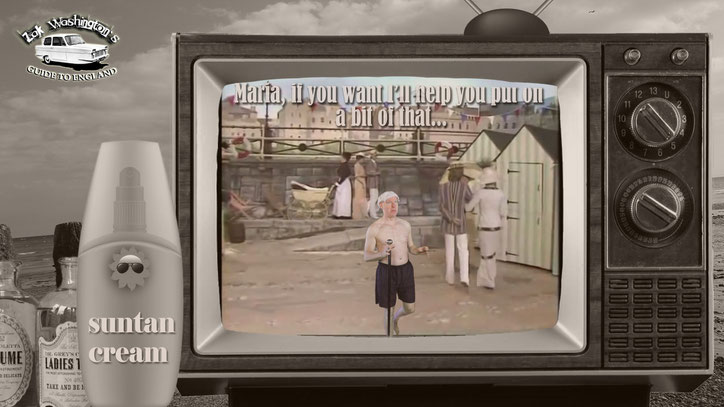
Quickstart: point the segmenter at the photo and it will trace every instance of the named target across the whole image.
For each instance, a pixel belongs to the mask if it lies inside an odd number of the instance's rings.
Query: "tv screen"
[[[219,102],[219,242],[222,321],[225,329],[247,333],[288,335],[419,336],[470,335],[550,329],[558,322],[561,215],[561,135],[557,86],[543,83],[515,82],[473,77],[373,76],[274,78],[228,84],[222,88]],[[390,269],[384,252],[387,238],[394,238]],[[395,201],[394,214],[386,210],[380,196]],[[430,249],[416,256],[419,246]]]
[[[200,355],[274,355],[442,353],[576,353],[586,347],[586,197],[586,64],[579,58],[552,57],[518,58],[271,58],[204,58],[193,63],[193,222],[193,342]],[[405,225],[395,234],[368,233],[385,213],[376,200],[394,191],[395,218]],[[387,238],[393,239],[393,268],[385,272]],[[458,207],[446,223],[440,203]],[[485,207],[491,200],[499,203],[493,213]],[[409,260],[411,270],[395,272]],[[467,248],[467,261],[459,254]]]

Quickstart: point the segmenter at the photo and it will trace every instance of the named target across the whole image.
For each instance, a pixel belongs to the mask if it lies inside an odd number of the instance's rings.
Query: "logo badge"
[[[145,256],[143,252],[137,250],[132,247],[128,249],[122,248],[119,254],[113,254],[113,262],[109,264],[109,268],[114,272],[111,275],[111,279],[118,282],[118,288],[128,288],[131,292],[138,286],[143,286],[146,278],[150,277],[150,262]]]
[[[28,46],[33,46],[34,56],[45,64],[45,68],[32,65],[27,66],[27,73],[46,79],[55,80],[66,82],[83,82],[103,79],[117,74],[117,68],[109,67],[107,61],[110,55],[109,48],[119,42],[120,37],[113,31],[113,27],[89,16],[75,14],[67,17],[55,17],[48,19],[45,25],[34,24],[29,28],[22,31],[16,31],[19,37]],[[70,69],[75,73],[68,73]]]

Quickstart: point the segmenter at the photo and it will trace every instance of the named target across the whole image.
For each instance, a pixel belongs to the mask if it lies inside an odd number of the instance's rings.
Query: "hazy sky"
[[[2,54],[0,65],[0,223],[9,224],[16,237],[52,234],[55,223],[81,219],[97,151],[102,141],[140,139],[161,142],[166,158],[170,159],[172,87],[173,81],[169,38],[173,32],[260,34],[459,34],[475,13],[461,0],[290,1],[286,2],[207,0],[202,3],[194,1],[57,1],[30,0],[19,2],[3,2],[0,15],[0,47]],[[710,83],[710,134],[713,151],[724,151],[724,116],[718,108],[724,100],[723,70],[724,46],[715,39],[724,38],[724,3],[719,1],[627,0],[556,0],[541,16],[554,33],[708,32],[714,34]],[[112,26],[121,41],[110,47],[109,67],[116,67],[119,73],[110,79],[82,84],[65,83],[37,78],[26,71],[28,65],[44,67],[34,56],[33,47],[25,44],[16,33],[38,24],[46,28],[46,21],[54,17],[69,16],[75,13],[99,19]],[[532,12],[543,0],[476,0],[483,10],[512,6]],[[714,176],[724,176],[724,161],[714,160]],[[89,32],[81,32],[88,42],[102,43],[102,39]],[[51,67],[53,71],[73,73],[63,67]]]

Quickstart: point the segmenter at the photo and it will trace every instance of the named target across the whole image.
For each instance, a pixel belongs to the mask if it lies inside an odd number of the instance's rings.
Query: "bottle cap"
[[[147,234],[163,239],[175,248],[180,248],[175,211],[158,143],[141,141],[104,142],[100,148],[90,188],[83,221],[83,231],[80,238],[80,252],[84,251],[92,246],[97,239],[114,234],[132,233],[138,235],[132,238],[144,239],[140,235]]]
[[[81,222],[67,222],[56,225],[54,233],[53,252],[53,261],[56,274],[56,286],[59,286],[62,282],[62,274],[59,259],[66,257],[78,257],[79,240],[81,233]]]
[[[4,224],[0,224],[0,261],[12,261],[17,259],[17,254],[14,245],[10,228]]]

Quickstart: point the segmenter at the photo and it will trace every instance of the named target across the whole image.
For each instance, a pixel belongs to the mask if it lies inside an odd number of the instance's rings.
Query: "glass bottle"
[[[17,280],[21,262],[12,259],[0,261],[0,407],[37,405],[35,386],[35,340],[37,300],[21,291],[17,285]]]
[[[38,349],[38,396],[41,407],[84,407],[89,405],[84,388],[80,366],[80,358],[78,346],[78,335],[76,314],[77,300],[76,286],[78,267],[78,257],[64,257],[59,260],[62,276],[61,285],[54,291],[47,294],[40,302],[37,313]]]

